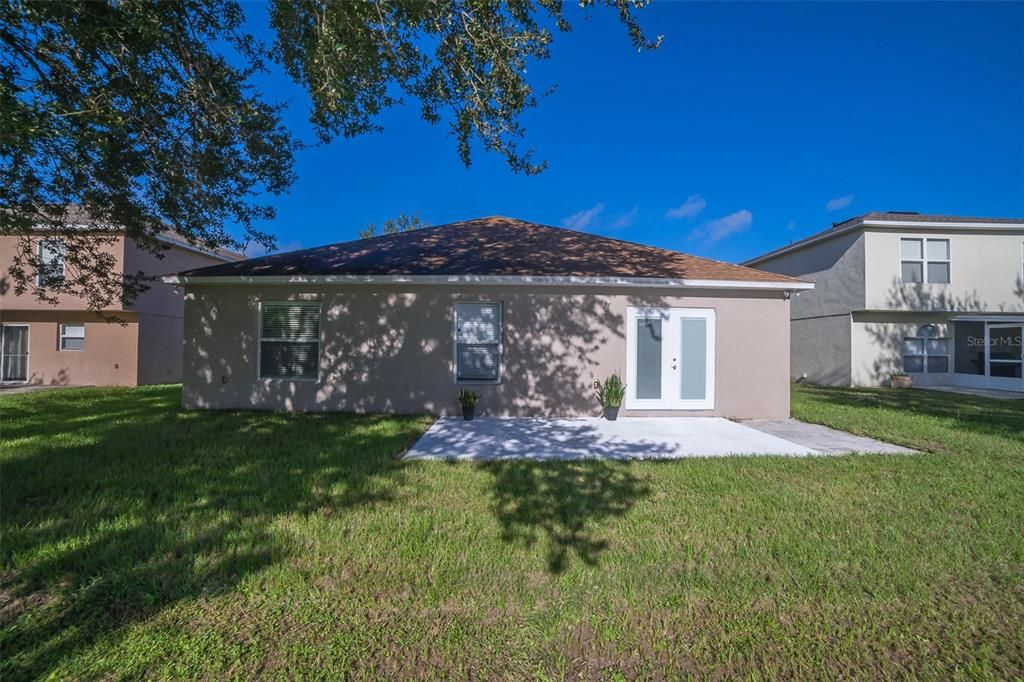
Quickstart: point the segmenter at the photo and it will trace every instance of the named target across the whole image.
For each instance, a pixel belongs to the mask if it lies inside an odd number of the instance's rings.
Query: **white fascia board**
[[[220,254],[198,247],[179,242],[162,236],[156,236],[157,240],[175,247],[191,252],[206,256],[226,263],[237,262],[237,259],[232,259]]]
[[[1001,316],[993,315],[960,315],[952,318],[950,321],[975,322],[1024,323],[1024,316],[1014,315]]]
[[[1024,223],[976,222],[907,221],[867,220],[860,224],[867,227],[894,228],[956,229],[981,230],[1017,230],[1024,231]]]
[[[304,284],[321,285],[395,285],[399,284],[420,285],[467,285],[532,286],[615,286],[637,288],[768,290],[789,291],[814,289],[814,282],[767,282],[731,280],[662,279],[604,277],[542,276],[481,276],[461,275],[443,276],[422,275],[416,276],[388,275],[252,276],[187,276],[169,275],[162,278],[164,283],[182,285],[300,285]]]

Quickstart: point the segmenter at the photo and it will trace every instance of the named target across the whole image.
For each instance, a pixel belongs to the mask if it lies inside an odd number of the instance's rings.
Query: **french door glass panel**
[[[681,376],[681,387],[680,398],[686,400],[704,400],[707,396],[707,320],[700,318],[681,318],[680,372]]]
[[[20,382],[27,381],[28,357],[28,326],[5,325],[0,328],[0,348],[2,360],[0,364],[0,381]]]
[[[706,309],[631,309],[628,317],[627,406],[637,409],[713,409],[714,311]]]

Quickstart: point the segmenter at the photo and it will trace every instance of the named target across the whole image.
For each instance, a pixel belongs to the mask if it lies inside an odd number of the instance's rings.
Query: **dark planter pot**
[[[605,418],[610,421],[614,421],[617,420],[618,414],[621,406],[607,406],[603,408],[603,414]]]
[[[473,420],[475,416],[476,406],[474,405],[471,406],[463,405],[462,408],[463,417],[465,421],[469,421]]]
[[[908,389],[912,387],[912,377],[908,375],[904,375],[902,376],[895,376],[891,377],[891,387],[897,389]]]

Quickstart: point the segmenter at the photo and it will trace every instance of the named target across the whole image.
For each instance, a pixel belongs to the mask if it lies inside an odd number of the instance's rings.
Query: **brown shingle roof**
[[[798,279],[682,253],[561,228],[552,227],[498,216],[465,221],[370,239],[364,239],[208,267],[179,273],[184,276],[309,276],[350,275],[463,276],[606,277],[800,283]]]
[[[922,222],[944,222],[967,223],[1015,223],[1024,224],[1024,218],[995,218],[941,215],[935,214],[924,214],[907,211],[887,211],[881,212],[875,211],[851,218],[836,224],[834,226],[844,225],[852,222],[875,221]]]

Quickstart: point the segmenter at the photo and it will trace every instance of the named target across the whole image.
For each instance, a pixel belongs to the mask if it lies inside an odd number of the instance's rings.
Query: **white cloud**
[[[796,221],[791,219],[792,220],[789,220],[787,224],[786,229],[790,231],[794,230],[797,226],[797,225]]]
[[[268,250],[265,246],[254,241],[249,241],[242,253],[248,258],[253,258],[260,257],[277,253],[282,253],[302,249],[302,245],[299,241],[294,241],[283,244],[278,244],[276,249]]]
[[[691,238],[702,238],[711,243],[719,241],[733,234],[745,231],[752,226],[753,215],[749,210],[743,209],[721,218],[706,222],[691,233]]]
[[[701,213],[706,206],[706,201],[699,193],[688,197],[684,203],[676,208],[669,209],[666,213],[666,217],[676,219],[689,218],[694,217]]]
[[[599,203],[592,207],[573,214],[563,219],[562,224],[570,229],[583,230],[592,224],[600,213],[604,210],[604,203]]]
[[[849,194],[829,200],[826,205],[826,209],[829,211],[834,211],[847,208],[852,202],[855,195]]]
[[[630,226],[634,223],[639,211],[638,206],[634,206],[631,210],[617,217],[610,225],[610,229],[622,229]]]

